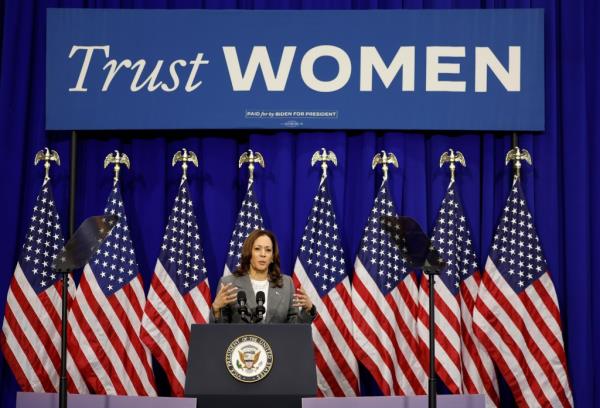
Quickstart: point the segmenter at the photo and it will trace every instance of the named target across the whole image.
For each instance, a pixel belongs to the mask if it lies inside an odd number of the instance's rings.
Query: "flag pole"
[[[66,390],[67,386],[66,371],[66,344],[67,326],[66,322],[67,314],[67,279],[68,273],[63,273],[61,278],[62,286],[62,292],[61,296],[62,300],[61,331],[61,353],[60,355],[61,363],[59,385],[59,404],[60,408],[66,408]],[[50,180],[50,172],[51,162],[56,162],[57,165],[60,165],[60,158],[57,152],[47,147],[39,152],[35,155],[34,164],[35,165],[44,160],[45,176],[43,182],[45,186]],[[71,207],[69,210],[70,223],[71,222],[73,209]],[[71,174],[71,180],[72,188],[74,183],[73,178],[73,174]],[[73,144],[71,147],[71,157],[73,160]],[[69,224],[70,235],[72,235],[72,225]],[[71,171],[73,172],[74,165],[72,160],[71,167]],[[74,201],[70,196],[70,207]],[[74,131],[71,138],[76,136]],[[74,194],[73,189],[69,194]]]
[[[514,149],[518,147],[518,137],[517,132],[513,132],[512,135],[512,149]],[[513,169],[513,177],[519,177],[519,173],[516,167],[514,168]]]
[[[422,270],[429,278],[429,369],[429,375],[428,404],[429,408],[436,408],[437,402],[437,393],[435,359],[435,290],[434,286],[435,282],[435,276],[440,274],[441,269],[440,265],[431,265],[429,259],[426,259]],[[439,166],[443,167],[445,163],[449,163],[450,175],[450,181],[449,188],[455,181],[456,162],[466,168],[466,161],[463,154],[459,151],[450,150],[441,154]]]

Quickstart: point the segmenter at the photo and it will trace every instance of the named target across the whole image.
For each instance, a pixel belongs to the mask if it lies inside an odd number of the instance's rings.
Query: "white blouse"
[[[267,312],[268,292],[269,285],[270,283],[268,279],[264,280],[258,280],[250,279],[254,292],[255,296],[260,290],[264,293],[265,297],[264,308],[265,306],[265,313],[263,314],[263,318],[262,322],[264,322],[266,319]]]

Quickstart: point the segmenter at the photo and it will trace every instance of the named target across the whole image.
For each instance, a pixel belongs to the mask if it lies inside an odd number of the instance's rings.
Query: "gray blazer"
[[[268,290],[266,320],[262,323],[311,323],[315,317],[316,313],[312,314],[304,310],[297,307],[292,307],[294,287],[291,277],[282,274],[282,287],[278,288],[271,283]],[[256,297],[250,279],[248,275],[242,276],[229,275],[221,278],[219,282],[218,288],[221,288],[221,284],[232,283],[240,290],[245,291],[247,298],[247,306],[251,309],[256,308]],[[232,302],[221,309],[221,315],[219,319],[215,319],[212,307],[210,312],[209,323],[242,323],[241,317],[238,311],[237,302]]]

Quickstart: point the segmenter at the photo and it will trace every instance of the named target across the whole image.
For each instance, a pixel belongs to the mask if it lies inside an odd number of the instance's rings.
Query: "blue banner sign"
[[[456,10],[291,11],[47,9],[46,129],[149,129],[258,128],[474,130],[535,131],[544,130],[544,66],[543,9]]]

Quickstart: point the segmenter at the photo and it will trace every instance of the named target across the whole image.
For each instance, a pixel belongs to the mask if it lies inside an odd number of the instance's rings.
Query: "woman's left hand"
[[[309,311],[312,309],[313,305],[312,301],[303,288],[300,287],[296,289],[296,293],[294,295],[293,302],[293,306],[296,307],[302,307],[305,311]]]

